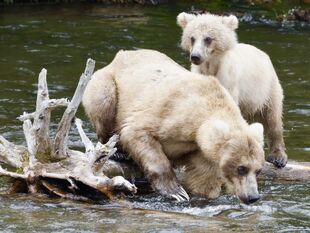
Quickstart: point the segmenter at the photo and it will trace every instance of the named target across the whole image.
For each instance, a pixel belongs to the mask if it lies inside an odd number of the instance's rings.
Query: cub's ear
[[[258,142],[263,146],[264,144],[264,129],[262,124],[258,123],[254,123],[249,126],[250,127],[250,131],[251,135],[253,135]]]
[[[238,28],[238,23],[239,25],[237,17],[233,15],[229,15],[231,16],[224,16],[222,19],[223,24],[224,24],[231,29],[234,30]]]
[[[177,24],[183,29],[185,28],[188,23],[196,17],[195,15],[186,13],[184,12],[180,13],[177,17]]]

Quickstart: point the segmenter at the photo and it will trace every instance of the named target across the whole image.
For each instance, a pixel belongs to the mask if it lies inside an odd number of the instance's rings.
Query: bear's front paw
[[[280,154],[280,151],[275,151],[277,152],[272,152],[272,153],[268,155],[267,160],[269,162],[273,164],[274,164],[275,167],[281,168],[285,167],[285,166],[287,163],[287,156],[285,152],[283,150]]]
[[[178,185],[178,189],[177,189],[175,194],[171,194],[168,196],[174,199],[179,202],[182,201],[189,201],[189,199],[190,199],[188,194],[187,193],[181,185]]]
[[[153,183],[153,188],[159,192],[162,195],[166,197],[174,199],[177,201],[189,201],[189,196],[182,186],[176,182],[163,182],[158,180],[154,182]]]

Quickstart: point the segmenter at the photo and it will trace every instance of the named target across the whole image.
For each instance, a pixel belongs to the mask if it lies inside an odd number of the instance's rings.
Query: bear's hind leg
[[[189,200],[189,196],[180,184],[178,184],[175,174],[171,166],[170,162],[164,153],[161,144],[149,134],[149,132],[126,125],[121,131],[120,135],[120,139],[123,146],[128,153],[133,157],[134,161],[138,163],[150,181],[154,190],[165,196],[176,199],[178,201]]]
[[[96,72],[87,86],[83,96],[83,104],[85,111],[97,133],[98,139],[101,143],[105,143],[113,133],[115,122],[117,99],[117,90],[114,79],[110,71],[109,65],[108,66]]]
[[[269,154],[267,157],[267,161],[274,164],[275,166],[280,168],[285,166],[287,162],[287,155],[285,151],[285,146],[283,138],[283,134],[282,111],[282,98],[283,100],[282,89],[279,83],[274,87],[273,94],[271,97],[267,106],[263,109],[262,116],[263,123],[266,134],[268,138]]]

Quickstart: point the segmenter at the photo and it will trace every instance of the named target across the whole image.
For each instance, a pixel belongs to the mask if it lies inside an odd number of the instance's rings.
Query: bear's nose
[[[248,197],[248,201],[247,199],[248,203],[250,203],[250,204],[255,202],[260,199],[260,195],[249,195]]]
[[[191,56],[191,62],[192,62],[197,65],[201,64],[201,57],[199,55],[195,54],[194,54],[192,55]]]

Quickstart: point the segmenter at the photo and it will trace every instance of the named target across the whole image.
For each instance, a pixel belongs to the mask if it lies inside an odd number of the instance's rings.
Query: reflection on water
[[[15,118],[24,111],[33,112],[36,96],[37,76],[43,67],[47,68],[50,94],[52,98],[71,97],[88,56],[95,59],[97,69],[108,64],[119,49],[151,48],[164,52],[181,64],[188,67],[188,56],[179,46],[181,32],[174,21],[177,13],[189,9],[189,5],[180,3],[158,7],[105,7],[98,5],[83,5],[76,7],[35,7],[31,9],[14,9],[2,11],[0,17],[0,82],[1,86],[0,99],[0,133],[10,140],[21,144],[25,143],[21,125]],[[261,201],[250,206],[240,204],[236,198],[225,195],[215,200],[208,200],[196,197],[185,203],[176,203],[153,194],[130,198],[119,203],[79,203],[61,200],[52,200],[42,196],[15,195],[0,195],[0,231],[9,232],[27,232],[31,231],[66,232],[183,232],[245,231],[268,232],[272,231],[287,232],[310,232],[310,184],[290,183],[276,183],[268,181],[260,184],[263,196]],[[246,16],[238,31],[240,41],[255,45],[270,54],[284,89],[285,95],[284,109],[285,139],[290,158],[295,160],[310,161],[310,92],[310,58],[309,54],[310,40],[309,27],[294,25],[288,27],[272,22],[256,20],[252,13]],[[52,130],[51,135],[55,132],[62,110],[57,110],[53,115]],[[76,132],[72,132],[70,146],[81,148],[81,142]],[[88,122],[84,122],[85,131],[92,139],[96,137]],[[1,191],[5,190],[4,184],[0,183]],[[83,111],[77,114],[83,119]]]

